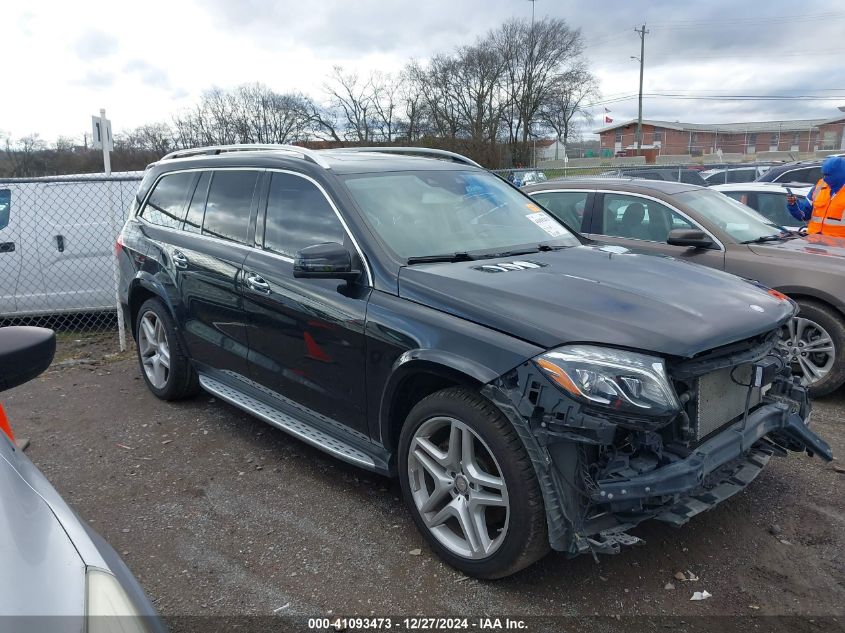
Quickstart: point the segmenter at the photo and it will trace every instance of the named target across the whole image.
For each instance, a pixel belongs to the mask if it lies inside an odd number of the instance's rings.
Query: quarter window
[[[11,199],[11,189],[2,189],[0,192],[0,230],[5,229],[8,225],[10,221]]]
[[[184,219],[186,199],[188,195],[188,189],[194,177],[192,172],[181,172],[162,176],[149,198],[141,214],[144,219],[153,224],[169,228],[180,229]]]
[[[690,229],[697,228],[682,216],[666,206],[653,200],[634,196],[615,194],[603,194],[603,235],[658,242],[666,242],[669,232],[674,229]]]
[[[242,170],[221,170],[213,172],[209,189],[203,224],[203,234],[244,244],[248,242],[251,207],[259,175],[259,172]]]
[[[284,173],[273,173],[269,191],[265,224],[264,245],[266,249],[292,258],[298,250],[312,245],[329,242],[343,243],[345,236],[344,228],[324,194],[311,182],[301,177]]]

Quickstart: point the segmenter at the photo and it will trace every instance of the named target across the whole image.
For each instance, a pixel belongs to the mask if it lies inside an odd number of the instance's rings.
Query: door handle
[[[15,251],[15,242],[5,242],[0,244],[0,253],[7,253]]]
[[[62,235],[57,235],[56,238],[58,252],[64,252],[65,248],[64,236]]]
[[[188,258],[180,251],[176,250],[172,252],[171,256],[173,263],[176,268],[185,269],[188,267]]]
[[[271,288],[270,284],[257,274],[253,273],[247,273],[246,278],[246,285],[251,289],[257,292],[268,294],[271,292]]]

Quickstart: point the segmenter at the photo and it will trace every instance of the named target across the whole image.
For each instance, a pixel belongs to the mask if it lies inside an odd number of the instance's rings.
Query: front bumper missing
[[[688,457],[639,476],[630,478],[598,481],[590,499],[595,503],[610,503],[614,505],[624,502],[692,493],[703,485],[706,477],[721,467],[747,454],[751,464],[761,459],[761,450],[755,450],[755,445],[770,433],[783,434],[786,438],[828,461],[833,458],[829,445],[809,429],[797,413],[792,413],[787,405],[777,402],[764,405],[748,415],[747,422],[739,421],[726,428],[694,449]]]

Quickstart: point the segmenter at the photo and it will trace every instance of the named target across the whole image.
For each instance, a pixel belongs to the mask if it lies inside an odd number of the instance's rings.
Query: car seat
[[[642,224],[645,216],[645,207],[640,203],[631,203],[626,207],[621,220],[618,225],[618,232],[620,236],[638,239],[647,240],[651,239],[647,228]]]

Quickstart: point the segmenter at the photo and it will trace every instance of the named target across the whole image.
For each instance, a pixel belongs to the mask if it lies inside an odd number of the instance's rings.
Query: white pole
[[[104,171],[106,175],[111,175],[111,170],[109,148],[107,137],[106,122],[106,114],[105,109],[100,109],[100,132],[101,136],[104,166]]]

